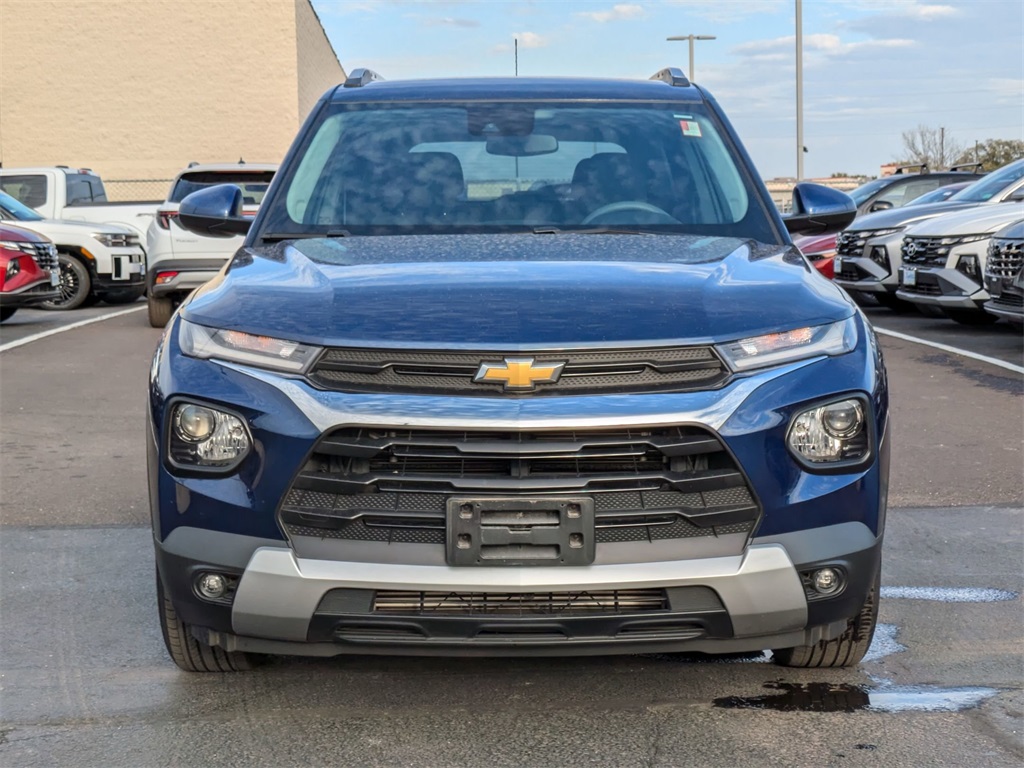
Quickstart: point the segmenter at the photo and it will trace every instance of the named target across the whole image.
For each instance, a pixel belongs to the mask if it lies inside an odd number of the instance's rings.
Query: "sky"
[[[764,178],[796,176],[796,111],[795,0],[635,0],[600,2],[557,0],[311,0],[345,71],[368,66],[386,79],[510,75],[515,72],[514,40],[518,40],[519,76],[578,76],[646,78],[668,65],[688,71],[689,43],[666,41],[671,35],[714,35],[716,40],[695,42],[695,81],[716,96]],[[899,159],[903,151],[902,133],[919,127],[944,128],[946,137],[968,147],[990,138],[1024,139],[1024,4],[1019,0],[802,0],[805,178],[821,177],[839,173],[878,175],[880,165]]]

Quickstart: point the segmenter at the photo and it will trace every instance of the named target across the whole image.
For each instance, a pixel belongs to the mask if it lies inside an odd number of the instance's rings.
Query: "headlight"
[[[782,364],[821,355],[840,355],[853,351],[857,342],[857,331],[855,315],[845,320],[826,325],[812,326],[745,339],[715,347],[735,371],[740,371]]]
[[[140,243],[138,236],[125,233],[93,233],[92,237],[107,247],[119,247],[136,246]]]
[[[33,244],[25,241],[0,241],[0,247],[10,250],[13,250],[31,254],[35,252]]]
[[[826,468],[830,465],[848,465],[861,462],[869,456],[870,450],[868,425],[865,417],[866,409],[860,399],[846,398],[842,400],[817,406],[799,413],[792,421],[787,438],[789,448],[801,463]]]
[[[235,362],[282,371],[300,373],[305,371],[320,351],[319,347],[231,330],[211,328],[180,320],[179,345],[185,355],[202,359],[211,359]]]
[[[228,469],[238,464],[249,452],[252,443],[247,429],[240,417],[207,406],[190,403],[179,403],[173,406],[169,424],[169,457],[175,465],[204,469]]]

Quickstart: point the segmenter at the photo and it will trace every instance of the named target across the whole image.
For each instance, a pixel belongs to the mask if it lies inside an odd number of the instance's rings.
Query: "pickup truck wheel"
[[[147,300],[148,302],[148,313],[150,325],[155,328],[162,328],[166,326],[174,312],[175,308],[173,299],[166,297],[157,297],[149,296]]]
[[[42,309],[53,310],[70,310],[83,306],[90,299],[91,291],[91,281],[87,268],[75,258],[61,251],[58,255],[60,278],[59,286],[60,297],[55,299],[44,302],[40,305]]]
[[[840,636],[831,640],[821,641],[812,646],[799,646],[792,648],[772,650],[774,662],[782,666],[812,668],[855,666],[862,660],[870,647],[877,621],[880,572],[880,565],[866,599],[857,615],[849,620],[847,628]]]
[[[250,655],[243,652],[227,652],[220,648],[205,645],[194,638],[188,625],[180,620],[171,602],[165,594],[158,573],[157,578],[157,595],[161,628],[166,648],[171,658],[177,666],[186,671],[199,673],[246,671],[252,667]]]
[[[11,317],[17,310],[17,308],[7,307],[0,307],[0,322],[5,321]]]
[[[106,293],[101,297],[104,302],[116,305],[133,303],[139,299],[145,292],[145,285],[139,285],[131,287],[113,290]]]

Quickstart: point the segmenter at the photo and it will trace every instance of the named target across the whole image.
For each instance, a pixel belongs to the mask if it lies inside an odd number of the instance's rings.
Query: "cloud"
[[[916,45],[914,40],[897,38],[870,40],[851,42],[843,42],[838,35],[821,33],[803,36],[804,53],[820,53],[826,55],[843,55],[863,50],[904,48]],[[793,51],[796,37],[791,35],[765,40],[754,41],[736,46],[731,50],[736,54],[748,56],[762,60],[778,60],[780,53]]]
[[[643,6],[636,4],[616,4],[611,9],[603,11],[584,12],[580,12],[575,15],[587,18],[600,23],[605,23],[610,21],[634,19],[643,17],[645,13]]]
[[[731,0],[727,2],[720,0],[664,0],[666,4],[684,8],[694,15],[706,20],[720,23],[743,22],[750,16],[757,14],[777,14],[785,12],[792,7],[792,0]]]
[[[548,39],[536,33],[527,31],[514,33],[510,36],[515,40],[518,40],[518,44],[519,48],[528,49],[542,48],[548,46]],[[514,44],[501,44],[492,48],[492,53],[506,53],[513,50]]]
[[[444,26],[464,28],[476,28],[480,26],[480,21],[473,19],[446,17],[428,18],[421,18],[421,23],[427,27],[435,27]]]

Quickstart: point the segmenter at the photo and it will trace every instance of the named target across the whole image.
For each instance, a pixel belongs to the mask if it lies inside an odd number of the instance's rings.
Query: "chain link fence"
[[[112,202],[155,201],[164,201],[168,193],[172,179],[124,179],[110,180],[104,179],[103,183],[107,194],[107,199]]]

